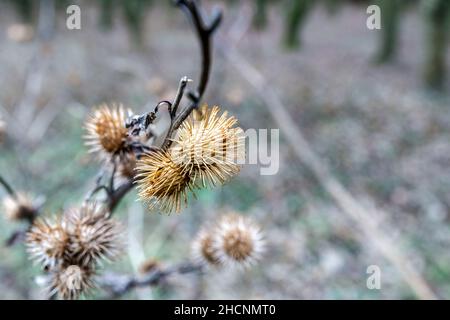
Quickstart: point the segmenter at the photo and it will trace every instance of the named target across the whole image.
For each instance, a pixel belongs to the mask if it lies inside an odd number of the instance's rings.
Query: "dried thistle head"
[[[55,220],[41,219],[37,218],[34,222],[30,230],[26,236],[26,240],[27,250],[31,258],[42,265],[46,271],[62,264],[68,255],[69,234],[67,230],[67,226],[63,220],[59,219]]]
[[[51,273],[51,276],[48,290],[50,297],[55,296],[61,300],[76,300],[83,294],[96,287],[94,277],[95,273],[92,269],[75,265],[69,265],[64,267],[59,268]]]
[[[225,264],[235,264],[244,266],[248,266],[259,260],[264,248],[264,243],[260,229],[255,223],[248,218],[234,214],[229,214],[222,217],[219,222],[216,230],[214,234],[214,239],[213,246],[221,262]]]
[[[99,153],[101,156],[118,154],[127,150],[127,130],[125,127],[125,122],[127,118],[127,115],[123,106],[113,104],[110,108],[107,104],[102,104],[97,108],[86,122],[85,126],[87,131],[86,139],[86,143],[90,148],[90,152]]]
[[[243,160],[245,155],[244,148],[244,137],[242,129],[236,126],[237,119],[228,115],[226,111],[220,114],[220,108],[216,106],[211,108],[204,106],[183,122],[177,132],[177,136],[174,140],[176,143],[171,150],[172,157],[177,164],[181,165],[186,173],[204,186],[214,186],[222,184],[226,182],[240,171],[240,167],[239,163]]]
[[[210,265],[217,266],[221,264],[221,261],[214,246],[214,237],[215,227],[214,226],[210,227],[204,227],[200,230],[192,243],[192,255],[194,260],[205,265]]]
[[[8,196],[3,199],[3,204],[4,210],[6,217],[10,220],[16,221],[23,220],[33,221],[37,214],[37,209],[34,203],[32,198],[27,194],[23,193],[18,193],[14,196]]]
[[[119,222],[109,217],[106,210],[95,203],[87,203],[80,208],[71,210],[66,213],[67,222],[70,233],[70,241],[69,248],[72,260],[78,265],[85,268],[95,265],[102,260],[114,260],[118,258],[122,252],[124,245],[122,236],[123,232],[123,227]]]
[[[136,168],[137,173],[135,177],[138,184],[139,197],[148,203],[151,209],[158,209],[166,213],[170,213],[173,211],[180,212],[181,208],[187,204],[187,193],[194,188],[193,182],[190,176],[185,174],[181,166],[174,162],[170,154],[166,152],[158,150],[144,155],[138,160]]]

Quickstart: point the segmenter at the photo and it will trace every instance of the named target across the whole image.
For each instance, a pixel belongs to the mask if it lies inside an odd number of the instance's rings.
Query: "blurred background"
[[[189,259],[189,244],[202,223],[215,220],[221,213],[233,210],[252,217],[263,227],[267,242],[267,252],[259,264],[247,271],[212,270],[203,275],[172,276],[159,286],[131,291],[125,298],[162,299],[405,299],[422,297],[420,288],[424,286],[439,298],[450,298],[450,123],[449,39],[450,7],[447,0],[401,1],[285,0],[203,1],[203,8],[209,14],[216,5],[224,11],[223,22],[214,38],[213,69],[204,100],[211,105],[220,105],[237,117],[243,129],[280,129],[279,170],[275,175],[261,176],[260,165],[245,165],[240,175],[221,188],[202,190],[183,213],[168,216],[148,212],[132,191],[121,204],[116,214],[128,227],[128,251],[121,261],[103,268],[122,273],[137,273],[146,260],[157,260],[164,266]],[[103,102],[120,102],[139,114],[152,109],[158,101],[173,98],[180,78],[186,75],[197,81],[200,63],[198,42],[186,16],[169,1],[141,0],[115,1],[1,0],[0,6],[0,173],[15,189],[46,197],[43,212],[47,215],[60,214],[65,209],[79,204],[93,184],[100,164],[86,152],[83,124],[92,107]],[[44,297],[33,279],[40,272],[28,259],[22,243],[9,247],[2,244],[22,225],[8,221],[2,216],[0,222],[0,299],[38,299]],[[75,3],[81,7],[81,30],[66,29],[66,7]],[[382,30],[370,30],[366,25],[367,7],[372,4],[380,5]],[[369,265],[378,265],[381,271],[381,290],[369,290],[366,285]],[[343,203],[323,184],[330,178],[345,189]],[[353,215],[345,207],[346,193],[367,210]],[[326,169],[326,179],[317,179],[313,166],[318,163]],[[404,261],[414,270],[412,280],[402,267]],[[305,141],[294,147],[299,134]]]

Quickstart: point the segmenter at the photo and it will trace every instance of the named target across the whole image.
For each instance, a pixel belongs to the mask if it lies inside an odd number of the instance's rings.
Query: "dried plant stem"
[[[195,92],[189,92],[188,96],[192,102],[186,107],[176,116],[175,115],[177,105],[172,109],[171,116],[172,121],[165,140],[162,145],[162,149],[168,149],[172,142],[171,137],[174,131],[178,129],[181,124],[199,104],[206,88],[209,78],[211,67],[212,58],[211,54],[212,48],[212,36],[214,32],[220,24],[222,17],[221,11],[216,11],[209,23],[206,23],[204,18],[199,9],[198,1],[192,0],[176,0],[175,3],[181,8],[186,11],[192,22],[200,42],[202,60],[201,61],[202,69],[201,67],[200,77],[197,88]],[[181,90],[184,90],[184,86],[180,85]]]
[[[266,105],[268,110],[286,137],[297,157],[307,168],[313,172],[317,180],[329,194],[344,213],[354,221],[368,239],[378,250],[396,269],[415,294],[422,299],[433,299],[437,298],[426,281],[402,252],[390,236],[380,228],[375,219],[380,216],[381,211],[363,206],[332,174],[327,165],[314,151],[288,112],[281,99],[273,86],[268,83],[262,74],[235,50],[221,46],[220,50],[228,61],[255,90]]]
[[[163,280],[172,275],[177,274],[184,274],[198,272],[202,272],[202,266],[191,262],[186,262],[162,269],[157,269],[141,276],[133,276],[114,274],[107,274],[100,279],[99,284],[105,289],[110,292],[110,296],[106,297],[108,299],[117,298],[125,294],[134,288],[150,286],[159,284]]]
[[[16,195],[14,190],[8,182],[0,175],[0,183],[4,188],[8,195],[14,198],[16,198]]]

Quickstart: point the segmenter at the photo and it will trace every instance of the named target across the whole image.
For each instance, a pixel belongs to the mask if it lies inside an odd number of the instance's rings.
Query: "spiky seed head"
[[[146,201],[151,209],[157,209],[169,214],[174,211],[180,212],[182,208],[187,205],[187,198],[188,192],[194,188],[193,182],[190,176],[185,173],[180,165],[174,162],[170,154],[164,151],[159,150],[143,155],[138,161],[136,167],[136,174],[135,178],[138,184],[139,196],[142,200]]]
[[[192,243],[192,255],[194,260],[198,262],[206,265],[210,265],[217,266],[221,264],[221,261],[213,245],[213,234],[216,230],[215,225],[210,227],[204,227],[200,230]]]
[[[123,251],[124,244],[122,236],[123,228],[119,222],[113,219],[108,217],[108,212],[102,207],[94,203],[88,203],[77,209],[72,209],[66,213],[67,224],[70,231],[70,250],[72,261],[85,268],[95,265],[103,260],[114,260],[118,258]]]
[[[37,209],[34,205],[33,200],[28,194],[22,193],[18,193],[14,196],[8,196],[3,199],[3,205],[5,214],[8,219],[16,221],[22,220],[26,220],[31,221],[34,219],[37,214]]]
[[[181,125],[174,140],[176,143],[171,149],[171,153],[174,161],[182,166],[184,171],[204,186],[213,186],[223,184],[240,171],[240,164],[245,157],[244,144],[244,135],[242,129],[236,126],[237,122],[236,118],[228,115],[226,111],[220,114],[220,108],[216,106],[211,108],[205,106],[185,120]]]
[[[68,250],[69,235],[67,230],[67,226],[63,220],[59,219],[56,220],[42,219],[37,218],[34,222],[29,232],[27,233],[26,238],[27,251],[29,252],[31,258],[42,265],[45,270],[51,269],[63,264],[65,258],[67,258]]]
[[[221,262],[225,264],[230,264],[241,265],[245,267],[251,265],[259,259],[264,249],[264,243],[260,229],[255,223],[248,218],[234,214],[223,216],[218,223],[217,230],[214,234],[213,246]]]
[[[123,106],[114,104],[110,106],[103,104],[96,108],[85,124],[87,132],[86,139],[86,143],[90,148],[90,152],[98,153],[103,157],[109,155],[116,154],[126,150],[127,146],[127,130],[125,126],[127,115]]]
[[[59,268],[51,273],[50,283],[48,290],[50,296],[55,296],[61,300],[76,300],[83,294],[96,287],[94,278],[95,274],[93,270],[85,267],[81,267],[77,265],[70,265]]]

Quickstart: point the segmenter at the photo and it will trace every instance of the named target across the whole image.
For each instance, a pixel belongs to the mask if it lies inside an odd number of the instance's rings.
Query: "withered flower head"
[[[101,207],[94,203],[88,203],[78,209],[74,209],[66,213],[67,222],[70,233],[70,245],[69,245],[72,261],[83,267],[88,267],[96,264],[102,260],[114,260],[118,258],[122,252],[124,245],[122,235],[123,229],[121,224],[112,218],[108,218],[107,211]]]
[[[194,260],[200,263],[207,265],[212,265],[217,266],[221,264],[221,261],[213,245],[213,238],[215,230],[214,226],[210,227],[212,228],[203,227],[199,232],[192,243],[192,255]]]
[[[92,269],[75,265],[70,265],[52,272],[48,290],[50,296],[55,296],[59,299],[64,300],[74,300],[79,298],[81,294],[83,294],[95,287],[95,283],[94,278],[95,274]]]
[[[17,221],[21,220],[25,220],[32,221],[37,213],[37,209],[34,204],[32,198],[28,194],[22,193],[18,193],[14,196],[8,196],[3,199],[3,205],[6,216],[8,219]]]
[[[259,260],[264,248],[264,243],[260,229],[255,223],[248,218],[234,214],[222,216],[218,224],[217,229],[214,234],[214,239],[213,246],[216,251],[221,262],[226,264],[230,263],[244,266],[248,266]]]
[[[127,115],[123,106],[113,104],[110,108],[107,104],[102,104],[96,109],[87,121],[85,125],[87,132],[86,139],[86,143],[90,148],[90,152],[96,152],[103,156],[120,153],[126,149],[127,131],[125,127],[125,123]]]
[[[185,121],[181,125],[174,140],[176,142],[170,151],[175,162],[181,165],[186,173],[204,186],[213,186],[223,184],[240,171],[240,167],[239,162],[244,159],[245,155],[244,146],[244,137],[242,129],[236,126],[237,122],[236,118],[228,115],[226,111],[220,115],[220,108],[216,106],[211,108],[204,106],[199,110],[195,112]]]
[[[136,180],[138,184],[139,197],[148,203],[151,209],[158,209],[166,213],[170,213],[173,211],[180,212],[181,208],[187,204],[187,195],[189,190],[193,190],[194,185],[190,176],[185,174],[182,167],[178,164],[174,162],[170,154],[166,152],[158,150],[144,155],[137,163],[136,170]]]
[[[32,259],[33,259],[37,262],[42,264],[43,268],[47,270],[63,264],[65,258],[67,258],[68,253],[67,248],[69,239],[69,235],[67,229],[67,225],[61,219],[55,220],[42,219],[38,218],[33,224],[29,232],[27,233],[26,240],[27,249]]]

